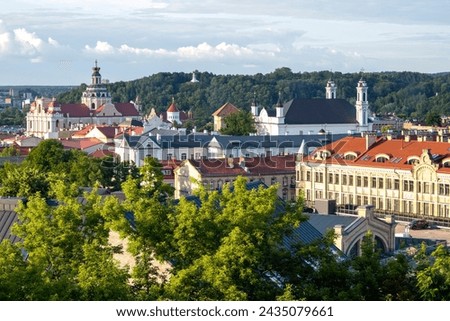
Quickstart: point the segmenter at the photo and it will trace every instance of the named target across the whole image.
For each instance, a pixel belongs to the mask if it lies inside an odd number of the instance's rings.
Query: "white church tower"
[[[331,78],[327,83],[325,88],[326,90],[326,99],[336,99],[336,95],[337,87],[335,83]]]
[[[257,104],[256,97],[256,93],[254,93],[254,96],[251,107],[251,112],[254,117],[257,117],[259,114],[259,106]]]
[[[173,124],[176,123],[181,124],[180,116],[180,112],[176,106],[174,97],[172,97],[172,102],[168,109],[166,114],[167,116],[167,121],[168,121]]]
[[[100,68],[97,64],[97,59],[94,64],[96,65],[92,68],[93,72],[91,78],[91,83],[82,94],[81,102],[87,106],[92,110],[96,109],[102,105],[107,103],[111,103],[111,96],[106,87],[102,82],[101,75],[99,72]]]
[[[367,95],[368,89],[367,83],[361,78],[356,87],[357,91],[356,108],[356,118],[358,122],[360,127],[360,131],[368,131],[368,116],[369,108],[368,99]]]

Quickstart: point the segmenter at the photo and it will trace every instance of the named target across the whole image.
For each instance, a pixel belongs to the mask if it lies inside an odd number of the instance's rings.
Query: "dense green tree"
[[[239,136],[248,135],[252,133],[256,133],[256,128],[254,119],[252,114],[248,111],[244,111],[240,111],[229,115],[224,118],[225,126],[219,131],[225,135],[235,135]]]
[[[307,245],[303,244],[299,244],[294,247],[295,251],[291,257],[287,257],[283,263],[285,269],[284,273],[286,281],[285,296],[287,292],[291,298],[298,300],[345,300],[349,299],[349,289],[351,285],[350,260],[344,260],[344,256],[334,246],[335,234],[331,231],[323,237]]]
[[[233,184],[233,189],[226,185],[221,192],[200,190],[198,196],[202,204],[200,208],[185,200],[181,199],[176,211],[171,219],[174,230],[171,256],[174,263],[170,281],[166,286],[166,294],[169,298],[179,300],[271,300],[282,294],[282,290],[276,281],[280,268],[280,258],[289,254],[287,250],[281,246],[283,238],[293,230],[303,218],[299,207],[288,205],[281,214],[279,211],[280,201],[277,195],[277,186],[247,190],[245,178],[239,177]]]
[[[424,300],[441,301],[446,301],[450,300],[450,256],[447,248],[441,245],[432,253],[433,261],[425,268],[417,272],[417,285],[420,294],[420,298]]]
[[[433,111],[429,111],[425,116],[425,124],[429,126],[440,126],[442,125],[442,121],[440,115],[437,113]]]
[[[132,213],[132,222],[119,213],[112,221],[112,228],[128,239],[129,245],[128,250],[134,257],[136,263],[132,271],[133,285],[133,292],[136,298],[143,300],[155,300],[160,293],[161,283],[165,278],[164,272],[156,268],[158,260],[163,261],[169,258],[167,254],[170,252],[171,229],[169,222],[169,217],[173,210],[171,199],[173,188],[163,181],[162,166],[156,159],[149,157],[144,160],[144,164],[139,170],[140,175],[136,178],[129,176],[123,184],[123,188],[126,198],[123,205],[125,209]]]
[[[1,179],[0,195],[5,196],[9,196],[28,197],[38,192],[46,196],[49,188],[49,181],[47,175],[36,166],[28,165],[30,166],[17,165],[6,163],[1,170],[2,174]]]
[[[13,227],[13,233],[20,237],[22,241],[16,245],[26,251],[27,255],[25,266],[26,273],[33,272],[33,276],[38,276],[40,287],[21,299],[46,300],[123,300],[128,298],[128,276],[127,271],[119,267],[118,263],[113,258],[113,248],[108,244],[109,229],[106,223],[112,212],[121,210],[117,200],[111,196],[103,200],[95,191],[84,194],[84,202],[79,202],[78,193],[78,187],[73,184],[68,186],[64,181],[55,181],[51,188],[58,205],[48,204],[46,200],[38,194],[29,197],[26,203],[21,203],[17,209],[20,223]]]
[[[1,157],[17,156],[20,155],[20,151],[16,148],[13,146],[7,146],[1,151],[0,156]]]
[[[4,196],[19,196],[26,197],[38,192],[44,197],[48,197],[49,187],[53,179],[60,179],[64,180],[69,184],[74,183],[80,186],[85,186],[92,187],[98,184],[108,187],[112,179],[107,177],[108,172],[104,168],[101,160],[91,157],[79,150],[65,150],[61,142],[54,140],[44,140],[35,148],[31,151],[29,155],[23,163],[19,165],[14,165],[7,163],[1,168],[0,183],[1,181],[0,194]]]
[[[114,191],[120,190],[122,183],[124,183],[129,175],[133,178],[137,178],[139,174],[138,169],[134,163],[129,161],[119,161],[116,157],[108,156],[101,159],[100,164],[100,168],[102,175],[101,185],[109,188]]]
[[[48,139],[40,142],[37,147],[33,148],[29,154],[25,162],[26,164],[30,164],[37,167],[43,172],[47,172],[51,171],[65,173],[63,172],[67,172],[67,167],[65,166],[69,159],[70,153],[64,149],[64,147],[60,141],[52,139]]]

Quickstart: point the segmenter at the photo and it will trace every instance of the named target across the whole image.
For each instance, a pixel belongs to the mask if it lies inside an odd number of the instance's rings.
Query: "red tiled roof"
[[[130,103],[115,103],[114,105],[118,112],[122,114],[122,116],[126,117],[139,116],[139,113],[134,104]]]
[[[69,104],[62,104],[61,107],[61,111],[63,114],[67,114],[71,117],[90,117],[92,112],[91,111],[85,104],[77,103],[79,104],[71,103]]]
[[[82,150],[96,145],[103,145],[103,144],[99,139],[95,138],[82,138],[84,139],[79,139],[61,140],[62,145],[67,149],[78,149]]]
[[[295,172],[295,155],[290,155],[288,156],[279,156],[247,158],[219,159],[189,160],[203,176],[227,176],[234,177],[240,175],[244,176],[265,175],[276,175],[286,173],[291,174]]]
[[[106,149],[99,149],[89,155],[95,158],[103,158],[107,156],[116,156],[116,155],[112,150]]]
[[[211,115],[214,116],[225,117],[233,113],[239,112],[239,109],[231,103],[228,102],[222,106]]]
[[[167,110],[167,112],[177,112],[179,111],[175,104],[175,102],[172,102],[172,103]]]
[[[83,137],[89,133],[95,126],[94,124],[89,124],[82,129],[73,133],[72,137]]]
[[[381,168],[391,168],[408,170],[412,170],[414,165],[408,163],[408,158],[412,156],[420,157],[424,150],[429,150],[429,153],[432,157],[434,163],[440,166],[437,172],[443,172],[450,173],[450,168],[441,166],[441,160],[450,157],[450,143],[446,142],[426,141],[422,141],[412,140],[407,142],[403,139],[394,139],[390,140],[383,138],[378,138],[373,145],[366,149],[366,138],[362,137],[346,137],[320,148],[319,148],[312,154],[304,159],[311,162],[335,164]],[[316,152],[327,150],[331,152],[331,156],[325,160],[319,160],[315,159]],[[343,157],[347,152],[355,152],[358,156],[353,160],[348,160]],[[377,155],[385,154],[390,158],[384,162],[376,162]]]
[[[121,130],[121,128],[117,126],[97,126],[97,128],[105,137],[110,138],[114,138]]]

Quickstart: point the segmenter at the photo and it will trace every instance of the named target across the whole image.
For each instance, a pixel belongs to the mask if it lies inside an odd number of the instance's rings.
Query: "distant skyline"
[[[161,72],[211,72],[215,74],[251,74],[272,72],[277,68],[288,67],[294,72],[329,70],[346,73],[358,72],[362,69],[368,72],[389,71],[413,71],[430,73],[450,71],[450,1],[444,0],[427,1],[417,0],[368,0],[364,1],[286,0],[242,0],[238,1],[194,0],[97,0],[93,1],[65,0],[15,0],[2,3],[0,19],[0,85],[77,85],[90,82],[91,69],[96,59],[101,69],[102,77],[112,82],[133,80]]]

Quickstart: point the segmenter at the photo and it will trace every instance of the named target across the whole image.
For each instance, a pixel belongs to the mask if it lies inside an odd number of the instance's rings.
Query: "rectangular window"
[[[187,156],[187,154],[186,153],[182,153],[181,156],[181,160],[186,160]]]
[[[359,206],[362,205],[362,200],[361,196],[357,196],[357,204],[355,204]]]
[[[334,182],[335,184],[339,184],[339,174],[335,174],[335,178]]]
[[[345,173],[342,177],[342,183],[343,185],[347,185],[347,176]]]
[[[349,185],[352,186],[354,185],[354,179],[353,175],[349,175]]]
[[[383,178],[378,178],[378,188],[383,189],[384,187],[384,183]]]
[[[371,182],[371,188],[376,188],[377,186],[377,179],[376,177],[372,177]]]
[[[306,173],[306,181],[311,181],[311,173],[312,172],[308,171]]]
[[[392,180],[388,178],[386,180],[386,188],[388,189],[392,189]]]
[[[329,173],[331,174],[328,174],[328,183],[332,184],[333,182],[333,174]]]
[[[399,182],[399,179],[394,179],[394,190],[399,190],[399,184],[400,186]]]
[[[357,176],[356,181],[356,186],[361,187],[362,185],[362,178],[359,176]]]
[[[363,179],[363,185],[364,187],[368,187],[369,181],[367,176],[364,176]]]
[[[408,181],[404,180],[406,181],[403,181],[403,190],[405,191],[409,191],[409,188]]]

